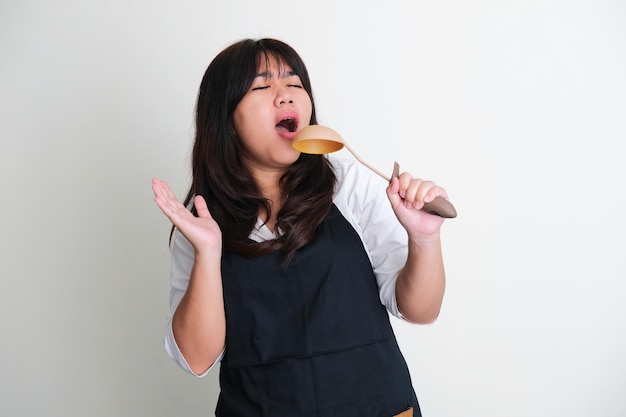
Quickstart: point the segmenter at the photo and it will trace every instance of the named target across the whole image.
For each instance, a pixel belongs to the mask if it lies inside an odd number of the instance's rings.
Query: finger
[[[404,199],[406,196],[407,190],[413,178],[410,174],[409,174],[405,172],[398,177],[399,183],[399,190],[398,190],[400,197]]]
[[[447,194],[445,190],[437,185],[433,181],[414,178],[408,173],[404,173],[401,177],[400,190],[400,194],[404,200],[404,204],[408,207],[413,207],[417,209],[421,209],[425,203],[432,202],[437,197],[447,198]]]
[[[423,181],[421,179],[412,177],[409,173],[403,173],[400,177],[400,195],[403,199],[404,206],[420,209],[424,203],[420,199],[418,193],[421,185]]]
[[[152,187],[155,197],[165,200],[171,199],[173,194],[170,189],[167,183],[154,177],[152,181]]]
[[[409,203],[414,204],[421,201],[419,192],[422,185],[423,181],[420,179],[413,178],[408,184],[405,193],[405,200]]]
[[[169,187],[167,183],[156,178],[152,180],[152,188],[155,196],[154,201],[164,214],[173,222],[175,222],[175,218],[185,214],[184,211],[187,211],[182,203],[179,202],[174,194]]]
[[[205,199],[202,196],[198,195],[194,197],[194,205],[196,209],[199,218],[212,218]]]
[[[427,198],[433,198],[436,196],[431,194],[431,192],[436,185],[434,182],[426,180],[419,182],[417,189],[415,191],[415,198],[421,202],[425,202]]]
[[[152,181],[152,189],[155,196],[155,197],[161,193],[161,180],[160,180],[157,178],[153,178]]]
[[[164,182],[156,178],[152,178],[152,188],[154,196],[154,200],[160,208],[163,203],[164,205],[165,200],[163,196],[164,194]]]
[[[172,202],[178,202],[178,200],[176,196],[167,183],[163,181],[160,181],[160,185],[161,197],[162,198],[167,201]]]
[[[424,202],[432,202],[435,198],[440,197],[445,198],[443,199],[448,199],[448,196],[446,192],[442,187],[435,185],[432,186],[427,192],[424,198]]]

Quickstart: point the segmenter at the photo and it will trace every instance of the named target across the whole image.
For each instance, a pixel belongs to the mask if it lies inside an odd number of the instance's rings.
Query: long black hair
[[[260,243],[250,241],[249,236],[255,226],[261,207],[270,218],[271,205],[263,196],[249,169],[244,162],[242,144],[234,127],[233,116],[235,109],[250,88],[260,64],[267,63],[272,58],[281,65],[289,66],[300,79],[311,100],[312,106],[310,124],[317,124],[313,95],[309,76],[304,62],[293,48],[283,42],[273,39],[245,39],[231,45],[218,54],[208,67],[201,82],[197,100],[195,141],[192,153],[192,183],[184,204],[189,205],[195,195],[202,195],[206,200],[211,214],[221,228],[224,250],[235,252],[251,258],[280,249],[284,263],[289,262],[297,250],[312,240],[318,227],[330,210],[335,183],[335,174],[326,156],[301,154],[280,179],[283,201],[283,205],[277,215],[276,228],[283,233],[275,239]]]

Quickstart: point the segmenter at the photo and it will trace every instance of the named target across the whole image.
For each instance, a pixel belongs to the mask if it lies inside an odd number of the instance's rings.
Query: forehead
[[[281,57],[266,53],[263,53],[259,56],[257,68],[257,77],[263,77],[268,78],[277,77],[281,78],[293,76],[298,76],[287,62]]]

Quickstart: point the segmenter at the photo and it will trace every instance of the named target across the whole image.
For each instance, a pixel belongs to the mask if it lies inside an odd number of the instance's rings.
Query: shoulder
[[[374,174],[355,159],[349,155],[336,154],[328,155],[328,159],[336,175],[337,181],[335,193],[341,192],[345,188],[355,189],[354,188],[364,189],[368,186],[372,185],[385,187],[386,185],[382,179]]]
[[[343,215],[352,225],[367,245],[367,234],[379,234],[381,228],[386,228],[397,223],[386,194],[387,182],[383,179],[365,167],[355,159],[338,156],[329,156],[330,161],[336,173],[337,181],[333,201],[335,205]]]
[[[386,195],[385,190],[388,184],[380,177],[365,167],[350,155],[333,154],[328,156],[329,161],[335,172],[336,176],[336,183],[334,195],[334,201],[341,211],[344,209],[357,213],[370,204],[386,203]]]

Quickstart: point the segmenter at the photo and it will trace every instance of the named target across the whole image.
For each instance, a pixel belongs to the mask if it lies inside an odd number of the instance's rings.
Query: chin
[[[299,158],[301,153],[300,152],[295,150],[296,149],[292,149],[287,152],[281,156],[280,160],[283,164],[287,165],[291,165],[296,162]]]

